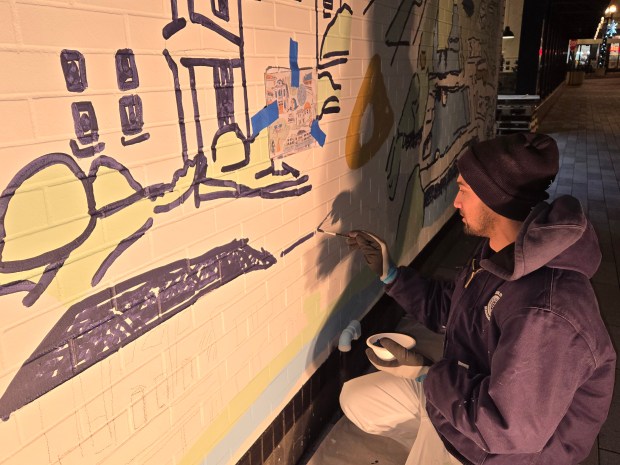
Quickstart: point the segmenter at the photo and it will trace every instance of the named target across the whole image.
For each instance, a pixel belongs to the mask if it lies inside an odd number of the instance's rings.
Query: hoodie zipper
[[[469,285],[471,283],[473,279],[479,272],[483,270],[483,268],[481,267],[476,268],[476,259],[472,259],[472,269],[471,273],[465,283],[464,286],[465,290]]]
[[[455,315],[451,312],[448,319],[445,330],[446,330],[446,335],[444,347],[444,356],[447,354],[450,337],[450,334],[452,330],[452,321]],[[471,272],[464,285],[465,290],[470,285],[476,275],[484,269],[481,267],[476,268],[476,259],[472,259],[471,269],[472,268]]]

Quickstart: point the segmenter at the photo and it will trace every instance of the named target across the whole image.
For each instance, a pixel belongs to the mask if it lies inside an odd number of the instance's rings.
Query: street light
[[[617,7],[613,1],[612,1],[605,11],[604,15],[605,19],[605,23],[603,31],[603,36],[600,50],[599,55],[599,61],[598,66],[606,71],[607,69],[609,58],[609,52],[608,41],[607,39],[613,35],[610,30],[610,26],[613,26],[613,17],[617,10]]]
[[[503,40],[504,39],[514,39],[515,35],[514,34],[511,30],[508,24],[509,20],[509,5],[508,0],[506,0],[505,7],[505,23],[506,25],[502,35]]]

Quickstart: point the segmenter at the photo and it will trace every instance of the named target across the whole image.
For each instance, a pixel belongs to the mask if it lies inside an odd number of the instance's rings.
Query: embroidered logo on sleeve
[[[484,308],[485,308],[485,314],[488,320],[490,320],[491,315],[493,311],[494,307],[498,302],[502,296],[502,294],[500,291],[496,291],[487,304]]]

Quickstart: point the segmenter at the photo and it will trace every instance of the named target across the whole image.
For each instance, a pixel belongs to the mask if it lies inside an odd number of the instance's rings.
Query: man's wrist
[[[395,266],[391,264],[385,278],[381,279],[382,282],[387,285],[393,283],[398,275],[398,268]]]

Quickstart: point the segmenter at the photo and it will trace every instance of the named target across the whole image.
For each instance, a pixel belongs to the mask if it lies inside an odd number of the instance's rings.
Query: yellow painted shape
[[[56,164],[42,170],[25,180],[8,203],[5,219],[5,245],[2,255],[4,261],[21,260],[31,258],[66,245],[83,233],[87,227],[90,217],[88,213],[86,193],[82,184],[65,165]]]
[[[352,169],[357,169],[363,166],[376,155],[388,136],[394,123],[394,114],[390,106],[381,70],[381,57],[376,53],[370,62],[359,90],[350,120],[346,138],[345,154],[348,166]],[[373,134],[362,144],[360,139],[362,135],[362,121],[368,106],[372,106]]]
[[[121,173],[117,170],[102,166],[98,170],[96,178],[93,184],[94,196],[97,209],[103,206],[123,199],[135,194],[135,190],[130,185]]]
[[[333,96],[340,98],[341,90],[334,90],[328,77],[323,77],[317,80],[317,100],[318,104],[317,113],[320,113],[322,104],[328,97]]]
[[[6,237],[2,257],[4,261],[22,260],[55,250],[71,242],[85,231],[89,221],[86,192],[82,184],[65,165],[57,164],[45,168],[23,182],[9,203],[5,219]],[[153,208],[157,205],[171,202],[189,188],[193,182],[194,168],[178,181],[175,189],[154,201],[142,199],[113,214],[97,220],[94,228],[84,243],[70,253],[69,257],[54,279],[54,284],[45,291],[61,302],[69,303],[82,298],[92,291],[91,280],[107,256],[117,247],[120,242],[139,229],[150,218],[154,218]],[[135,193],[125,178],[119,171],[101,166],[93,183],[93,195],[98,208],[123,199]],[[21,279],[28,279],[34,282],[39,282],[45,264],[34,269],[0,275],[1,284]],[[133,247],[142,246],[147,238],[141,238]],[[143,255],[148,258],[148,247]]]
[[[270,167],[272,163],[267,150],[268,140],[266,135],[267,131],[265,131],[250,145],[250,162],[247,166],[232,172],[221,173],[221,167],[242,160],[243,146],[233,134],[229,133],[222,136],[218,141],[217,159],[215,164],[210,164],[207,171],[207,177],[221,179],[229,179],[251,188],[259,188],[284,181],[296,179],[295,177],[289,174],[281,176],[265,176],[257,180],[255,174]],[[223,191],[227,188],[200,185],[200,194]],[[231,186],[230,191],[237,190]]]
[[[56,278],[60,294],[56,296],[61,302],[69,303],[81,299],[92,291],[92,280],[95,273],[109,254],[115,249],[120,242],[139,229],[152,214],[153,204],[147,200],[142,200],[108,217],[98,220],[94,230],[84,244],[73,253],[58,273]],[[141,237],[132,247],[145,247],[144,258],[148,263],[148,245],[146,237]],[[104,276],[104,282],[115,274],[110,272]]]
[[[330,52],[348,50],[350,49],[350,43],[352,16],[348,11],[344,10],[338,17],[325,38],[321,50],[322,56]]]

